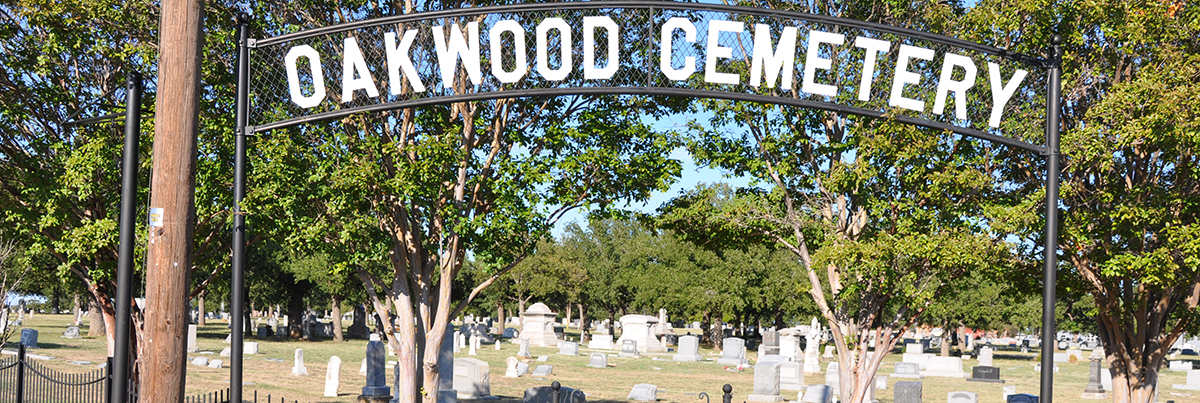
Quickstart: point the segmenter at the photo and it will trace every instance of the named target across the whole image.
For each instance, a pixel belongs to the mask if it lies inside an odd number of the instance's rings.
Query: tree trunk
[[[586,310],[584,308],[582,304],[578,304],[580,327],[579,325],[580,333],[580,343],[587,343],[590,339],[589,325],[587,322]]]
[[[340,342],[344,341],[341,316],[340,301],[337,296],[331,296],[331,308],[332,324],[334,341]]]
[[[58,286],[52,288],[52,312],[55,314],[59,314],[61,310],[60,307],[61,303],[60,290]]]
[[[99,304],[93,299],[89,297],[88,311],[89,327],[88,336],[103,336],[107,334],[103,320],[103,315],[100,311]]]
[[[293,292],[289,295],[288,306],[288,313],[287,322],[289,339],[296,340],[301,339],[303,335],[302,327],[305,307],[302,294],[298,292]]]
[[[572,304],[568,302],[568,303],[565,304],[565,320],[566,326],[565,324],[564,329],[569,328],[569,326],[571,322]]]
[[[942,327],[943,330],[940,337],[941,343],[940,356],[945,357],[950,357],[950,337],[951,332],[949,329],[949,321],[946,321]]]
[[[499,335],[503,335],[506,324],[505,310],[504,309],[503,303],[496,303],[497,311],[498,325],[496,326]]]
[[[197,327],[203,327],[207,325],[206,318],[205,297],[208,292],[202,292],[197,298],[198,320]]]
[[[78,293],[74,293],[73,296],[73,305],[74,325],[78,327],[81,323],[81,316],[82,310],[80,297]]]
[[[1168,326],[1149,326],[1140,332],[1142,344],[1128,338],[1133,333],[1123,328],[1109,326],[1115,319],[1101,309],[1099,315],[1099,334],[1105,350],[1105,358],[1112,376],[1112,398],[1114,403],[1150,403],[1154,401],[1159,380],[1159,370],[1162,366],[1170,345],[1183,334],[1177,321],[1170,332],[1164,331]]]

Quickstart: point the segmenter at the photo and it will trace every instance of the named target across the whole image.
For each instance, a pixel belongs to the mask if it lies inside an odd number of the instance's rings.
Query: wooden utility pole
[[[183,402],[186,365],[186,337],[188,321],[188,292],[195,218],[194,192],[196,164],[200,80],[199,69],[203,27],[203,0],[163,0],[161,9],[160,36],[151,193],[146,283],[146,306],[144,326],[144,355],[141,360],[140,402]]]

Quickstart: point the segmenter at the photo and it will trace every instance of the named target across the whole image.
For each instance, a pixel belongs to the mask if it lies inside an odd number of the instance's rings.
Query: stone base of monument
[[[360,395],[356,398],[358,403],[389,403],[393,397],[389,395],[385,396],[374,396]]]
[[[993,379],[973,378],[966,378],[967,381],[976,382],[996,383],[1000,383],[1001,384],[1006,383],[1006,381],[1001,379]]]
[[[678,361],[691,362],[702,361],[703,359],[701,355],[697,355],[673,354],[673,361]]]
[[[1096,400],[1105,400],[1109,398],[1105,392],[1097,393],[1088,393],[1086,392],[1081,395],[1081,399]]]
[[[744,359],[730,358],[719,358],[715,361],[719,364],[736,366],[748,364],[748,361]]]
[[[458,399],[458,394],[456,390],[439,390],[437,400],[438,403],[457,403]]]
[[[768,395],[754,394],[750,394],[747,399],[748,402],[772,402],[770,403],[779,402],[785,401],[781,395]]]

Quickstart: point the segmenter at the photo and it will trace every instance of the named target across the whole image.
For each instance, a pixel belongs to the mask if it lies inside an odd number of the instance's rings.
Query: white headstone
[[[935,377],[960,378],[965,378],[967,374],[963,371],[961,358],[957,357],[935,357],[929,359],[928,371],[921,371],[922,376]]]
[[[627,398],[627,400],[652,402],[657,401],[657,386],[655,385],[642,383],[644,384],[635,384]]]
[[[193,353],[198,351],[197,342],[196,343],[197,333],[197,325],[193,324],[188,324],[187,345],[187,353]]]
[[[361,363],[361,365],[359,373],[364,376],[367,374],[367,360],[368,359],[364,358]]]
[[[646,315],[624,315],[619,320],[621,325],[622,331],[621,335],[617,342],[622,343],[626,340],[633,340],[637,342],[638,349],[639,353],[654,352],[665,352],[666,349],[655,336],[654,330],[658,322],[658,318]]]
[[[291,375],[296,376],[304,376],[308,375],[307,369],[304,365],[303,350],[301,349],[295,349],[294,354],[294,364]]]
[[[341,359],[337,356],[332,356],[328,364],[327,369],[325,383],[324,396],[329,397],[337,397],[340,378],[340,373]]]
[[[223,361],[219,359],[214,359],[209,362],[209,363],[207,367],[210,368],[222,368],[223,364]]]
[[[595,335],[592,335],[592,337],[588,344],[588,348],[595,349],[603,349],[608,350],[612,349],[613,345],[613,336],[605,334],[599,334]]]
[[[484,361],[472,358],[460,358],[454,360],[453,390],[457,391],[458,398],[467,400],[487,398],[490,397],[490,366]]]

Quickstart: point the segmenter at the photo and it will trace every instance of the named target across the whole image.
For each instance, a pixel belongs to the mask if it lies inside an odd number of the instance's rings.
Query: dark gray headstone
[[[976,366],[972,368],[972,377],[968,379],[969,381],[999,383],[1004,383],[1005,381],[1000,379],[1000,370],[998,367],[986,366]]]
[[[894,403],[921,403],[922,399],[922,383],[914,381],[901,381],[894,384]]]
[[[362,389],[362,396],[390,396],[391,388],[386,385],[386,350],[382,342],[376,341],[370,341],[367,346],[367,368],[366,385]]]
[[[1040,399],[1039,400],[1039,396],[1028,394],[1013,394],[1008,396],[1007,403],[1038,403]]]
[[[1101,383],[1101,363],[1099,359],[1090,360],[1089,369],[1089,379],[1084,391],[1084,393],[1099,394],[1105,393],[1105,390]]]
[[[552,403],[553,391],[550,386],[541,386],[526,389],[521,403]],[[581,391],[576,389],[565,387],[561,387],[559,391],[559,403],[586,403],[586,395]]]
[[[25,328],[21,329],[21,334],[19,343],[27,348],[37,348],[38,338],[38,332],[36,329]]]

